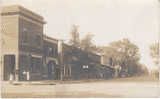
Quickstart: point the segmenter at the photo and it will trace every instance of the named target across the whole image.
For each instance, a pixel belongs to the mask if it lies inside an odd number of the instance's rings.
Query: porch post
[[[60,68],[60,79],[63,80],[63,72],[64,74],[63,69],[64,71],[64,67],[63,64],[64,66],[63,61],[63,41],[58,41],[58,57]]]
[[[15,81],[19,81],[19,59],[18,61],[19,57],[20,56],[16,55],[15,60]]]

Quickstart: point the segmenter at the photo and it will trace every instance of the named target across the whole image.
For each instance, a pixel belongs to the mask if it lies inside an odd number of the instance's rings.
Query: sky
[[[70,37],[70,33],[72,24],[75,24],[79,26],[80,37],[83,38],[88,32],[93,33],[94,37],[94,43],[97,45],[102,45],[107,46],[110,42],[120,40],[127,37],[130,41],[138,46],[140,50],[141,58],[140,62],[144,64],[151,69],[155,68],[153,61],[149,54],[149,46],[154,43],[158,41],[159,25],[159,21],[158,17],[160,16],[159,12],[159,5],[158,0],[0,0],[0,4],[5,5],[11,5],[18,4],[23,6],[28,9],[29,9],[38,14],[42,15],[47,23],[44,28],[44,33],[49,36],[59,39],[68,40]]]

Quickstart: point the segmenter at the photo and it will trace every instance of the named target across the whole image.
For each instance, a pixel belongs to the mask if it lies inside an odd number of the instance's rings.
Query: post
[[[58,42],[58,57],[60,68],[60,79],[63,80],[63,69],[64,68],[63,64],[64,66],[63,61],[63,42],[64,41],[60,40]]]
[[[16,55],[15,60],[15,81],[19,81],[19,65],[18,60],[19,62],[18,57],[20,56]]]
[[[105,53],[101,54],[101,64],[104,65],[105,65],[105,54],[103,54]]]

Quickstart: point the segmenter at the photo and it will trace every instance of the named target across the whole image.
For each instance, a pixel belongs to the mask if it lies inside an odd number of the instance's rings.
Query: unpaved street
[[[94,82],[90,82],[72,83],[64,83],[62,84],[58,83],[55,85],[12,85],[5,83],[2,84],[2,96],[5,97],[40,97],[44,98],[45,97],[158,97],[158,91],[159,93],[158,86],[158,81],[151,81],[129,80],[121,79],[117,79],[115,80],[103,80]]]

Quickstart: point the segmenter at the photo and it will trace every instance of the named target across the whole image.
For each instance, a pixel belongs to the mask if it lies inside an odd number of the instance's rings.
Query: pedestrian
[[[13,82],[13,80],[14,78],[12,73],[10,73],[9,79],[9,83],[12,84]]]
[[[27,74],[27,81],[31,80],[30,79],[30,74],[28,70],[26,74]]]

